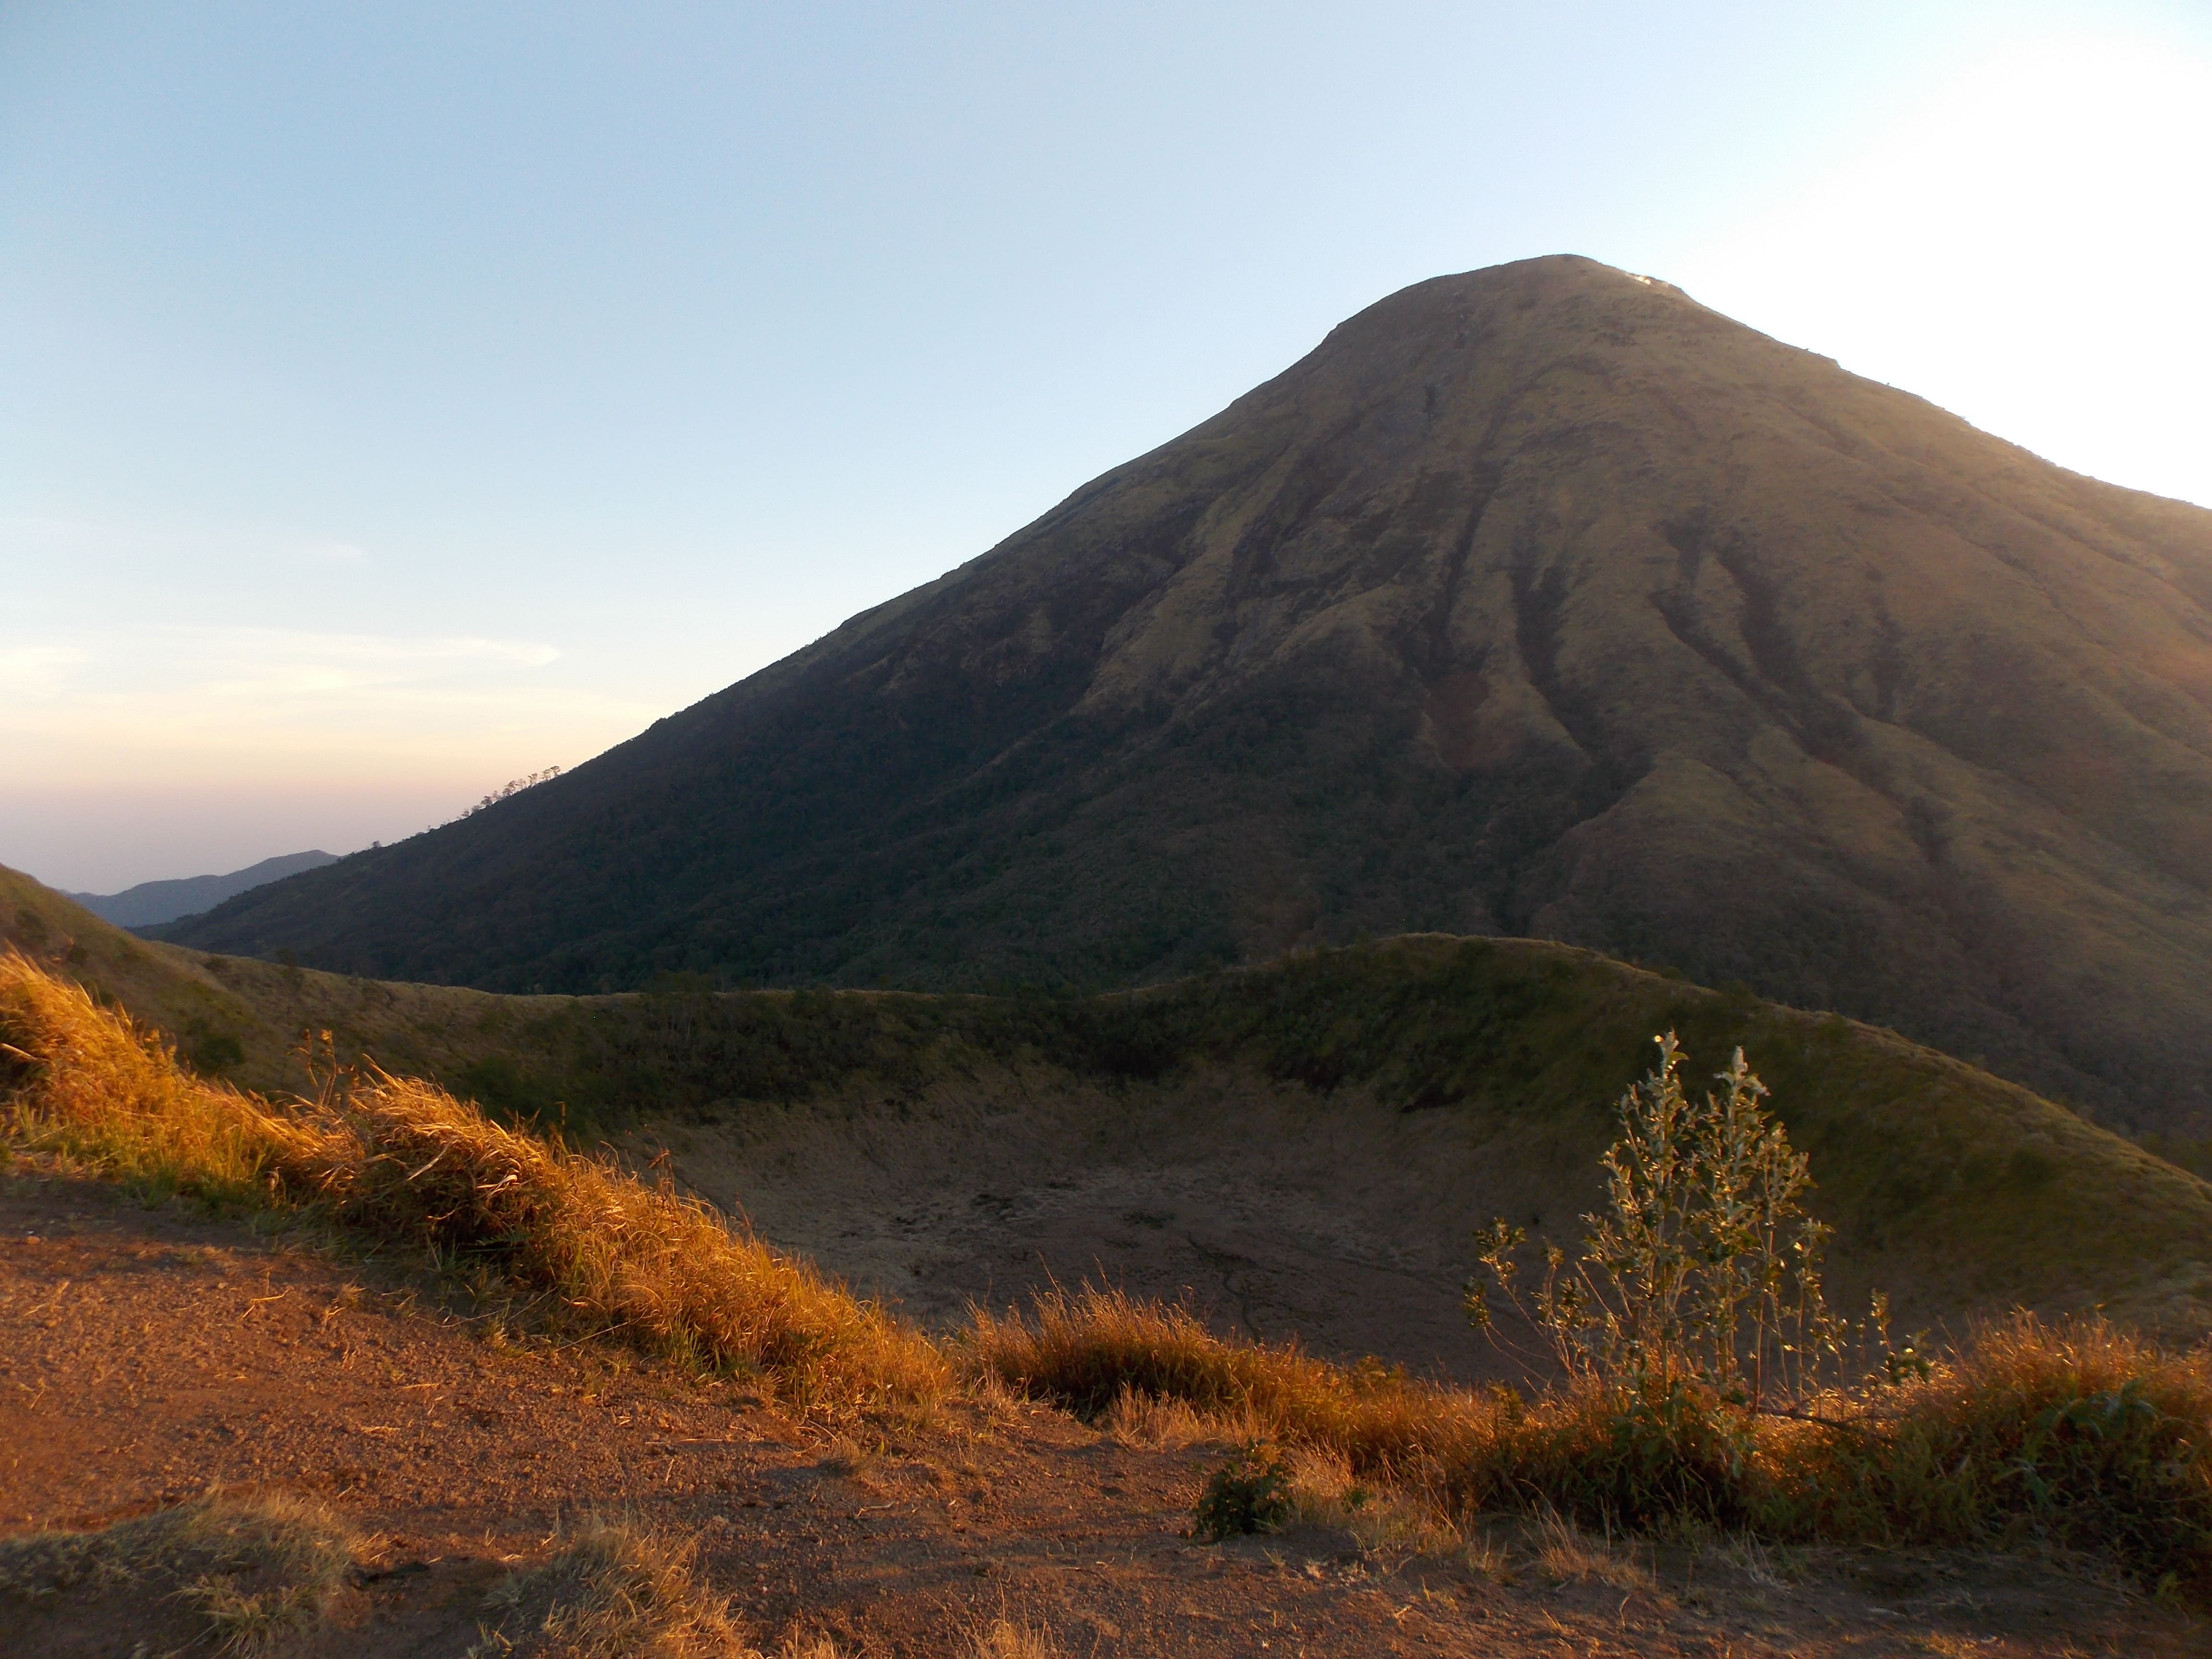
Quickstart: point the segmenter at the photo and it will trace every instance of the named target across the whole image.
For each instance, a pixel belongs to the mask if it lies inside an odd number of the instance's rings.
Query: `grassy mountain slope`
[[[1666,287],[1578,259],[1545,259],[1418,284],[1350,319],[1306,359],[1192,432],[1092,483],[998,548],[563,777],[442,830],[261,890],[177,930],[185,943],[388,977],[573,992],[635,988],[672,969],[745,982],[958,988],[1136,984],[1359,934],[1424,931],[1553,937],[1892,1025],[2133,1128],[2212,1130],[2212,514],[2067,474],[1918,400],[1741,327]]]
[[[1086,1167],[1170,1155],[1226,1183],[1261,1142],[1305,1159],[1316,1191],[1358,1164],[1385,1176],[1361,1224],[1385,1230],[1388,1248],[1449,1267],[1465,1260],[1470,1228],[1492,1213],[1545,1214],[1561,1235],[1598,1200],[1594,1161],[1613,1132],[1609,1103],[1650,1064],[1651,1035],[1676,1028],[1702,1071],[1741,1042],[1774,1091],[1777,1110],[1812,1158],[1844,1291],[1888,1287],[1911,1317],[1954,1318],[1978,1307],[2098,1304],[2182,1331],[2212,1324],[2212,1186],[2022,1089],[1880,1029],[1714,992],[1558,944],[1420,936],[1318,952],[1121,994],[1002,998],[827,991],[511,997],[449,988],[387,984],[139,943],[13,872],[0,872],[0,931],[169,1030],[232,1034],[244,1048],[229,1074],[266,1088],[302,1082],[297,1034],[327,1030],[340,1052],[437,1079],[502,1112],[638,1146],[678,1145],[682,1171],[720,1202],[753,1211],[773,1238],[812,1246],[841,1271],[838,1241],[935,1187],[1060,1181]]]

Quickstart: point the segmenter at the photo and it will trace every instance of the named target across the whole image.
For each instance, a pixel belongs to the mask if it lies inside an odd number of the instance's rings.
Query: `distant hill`
[[[433,1076],[501,1113],[564,1126],[580,1142],[672,1152],[679,1179],[854,1281],[956,1320],[965,1296],[1006,1296],[1044,1268],[1066,1279],[1200,1267],[1162,1248],[1213,1247],[1249,1301],[1264,1279],[1298,1331],[1332,1350],[1473,1358],[1457,1297],[1479,1220],[1500,1212],[1569,1238],[1602,1198],[1596,1157],[1617,1130],[1609,1103],[1651,1060],[1653,1032],[1678,1029],[1700,1073],[1745,1045],[1817,1179],[1816,1211],[1837,1228],[1831,1290],[1854,1308],[1874,1285],[1893,1292],[1908,1328],[2023,1304],[2056,1311],[2094,1304],[2185,1339],[2212,1327],[2212,1186],[2025,1090],[1875,1028],[1706,989],[1554,943],[1424,936],[1393,939],[1099,997],[950,996],[868,991],[522,996],[367,980],[186,950],[120,933],[15,872],[0,869],[0,946],[19,947],[176,1035],[188,1061],[262,1089],[307,1087],[302,1031],[400,1073]],[[1332,1287],[1316,1303],[1282,1287],[1308,1279]]]
[[[1407,931],[1548,937],[1887,1024],[2130,1127],[2212,1132],[2212,514],[2069,474],[1917,399],[1733,323],[1664,284],[1564,257],[1421,283],[1346,321],[1304,361],[1179,439],[1099,478],[1000,546],[569,774],[446,828],[244,896],[173,930],[185,943],[380,976],[572,992],[644,986],[673,970],[721,983],[1081,988],[1140,983],[1301,946]]]
[[[230,873],[144,882],[112,895],[72,893],[68,896],[91,912],[116,925],[127,927],[148,927],[207,910],[228,899],[283,878],[337,862],[336,856],[318,849],[270,858]]]

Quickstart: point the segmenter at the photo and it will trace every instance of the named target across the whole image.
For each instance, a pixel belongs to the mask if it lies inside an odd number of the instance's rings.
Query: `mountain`
[[[111,895],[70,893],[67,896],[102,919],[127,928],[161,924],[211,908],[227,900],[283,878],[337,862],[336,856],[318,849],[267,859],[243,869],[224,874],[144,882]]]
[[[1913,398],[1729,321],[1664,283],[1559,257],[1418,283],[1349,319],[1302,362],[1183,436],[1099,478],[996,548],[562,777],[441,830],[248,894],[170,931],[188,944],[375,975],[517,989],[617,989],[677,971],[727,983],[1125,985],[1372,932],[1546,936],[1887,1024],[2130,1127],[2212,1132],[2212,514],[2071,475]]]

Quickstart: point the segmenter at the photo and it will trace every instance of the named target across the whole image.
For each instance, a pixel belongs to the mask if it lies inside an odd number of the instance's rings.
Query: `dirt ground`
[[[1492,1121],[1474,1112],[1410,1111],[1352,1088],[1326,1096],[1224,1068],[1162,1085],[1105,1090],[1011,1074],[964,1079],[908,1096],[822,1099],[793,1105],[748,1103],[703,1120],[651,1121],[623,1137],[620,1150],[636,1165],[663,1169],[687,1188],[933,1329],[957,1328],[970,1303],[1017,1306],[1046,1285],[1110,1284],[1147,1299],[1188,1302],[1223,1334],[1285,1340],[1340,1362],[1372,1355],[1419,1374],[1467,1382],[1516,1380],[1549,1365],[1534,1333],[1501,1316],[1503,1347],[1468,1328],[1461,1297],[1477,1261],[1476,1228],[1501,1215],[1540,1237],[1573,1242],[1602,1198],[1595,1153],[1555,1122]],[[1869,1289],[1882,1289],[1903,1331],[1952,1325],[1975,1307],[1975,1288],[1950,1265],[1905,1252],[1869,1255],[1834,1243],[1827,1254],[1826,1290],[1839,1310],[1863,1310]]]
[[[957,1405],[941,1425],[899,1444],[860,1445],[795,1429],[730,1384],[702,1384],[592,1342],[562,1348],[441,1310],[407,1273],[373,1261],[347,1261],[171,1205],[145,1209],[115,1187],[18,1165],[0,1194],[0,1532],[94,1527],[218,1487],[295,1492],[325,1499],[362,1531],[361,1564],[316,1649],[360,1658],[464,1654],[479,1637],[486,1592],[514,1564],[542,1558],[563,1520],[607,1513],[700,1540],[702,1570],[763,1645],[819,1633],[853,1656],[959,1655],[987,1622],[1005,1615],[1042,1631],[1060,1655],[2179,1655],[2208,1650],[2205,1626],[2130,1594],[2091,1565],[2053,1558],[1678,1548],[1544,1564],[1527,1534],[1502,1524],[1492,1552],[1320,1528],[1212,1547],[1186,1536],[1191,1502],[1221,1447],[1126,1444],[1055,1411],[1005,1402]],[[57,1617],[0,1599],[0,1655],[125,1654],[164,1629],[164,1610],[112,1605]]]
[[[1018,1304],[1046,1284],[1109,1283],[1147,1299],[1188,1301],[1224,1334],[1300,1342],[1334,1359],[1376,1355],[1419,1373],[1486,1380],[1517,1370],[1467,1325],[1461,1288],[1474,1266],[1474,1220],[1510,1208],[1522,1224],[1567,1224],[1593,1200],[1588,1158],[1571,1159],[1537,1128],[1502,1132],[1450,1113],[1408,1114],[1350,1091],[1328,1099],[1224,1072],[1164,1088],[1071,1089],[1060,1080],[1030,1090],[1014,1077],[935,1089],[918,1098],[748,1106],[709,1121],[653,1121],[625,1138],[623,1150],[641,1165],[666,1149],[668,1170],[688,1188],[930,1328],[957,1327],[970,1303]]]

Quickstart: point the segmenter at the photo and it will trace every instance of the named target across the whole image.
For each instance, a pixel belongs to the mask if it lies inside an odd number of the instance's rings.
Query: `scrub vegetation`
[[[0,1036],[8,1141],[159,1190],[268,1209],[434,1257],[456,1271],[558,1297],[571,1319],[681,1363],[757,1377],[795,1413],[915,1424],[961,1387],[1010,1389],[1109,1424],[1158,1419],[1175,1407],[1295,1454],[1325,1453],[1347,1480],[1407,1492],[1448,1518],[1518,1510],[1619,1530],[1694,1522],[1777,1539],[1936,1543],[2036,1538],[2106,1553],[2152,1584],[2199,1582],[2212,1544],[2212,1356],[2171,1351],[2094,1317],[2055,1325],[2023,1316],[1982,1327],[1951,1352],[1829,1380],[1800,1374],[1754,1404],[1719,1366],[1695,1297],[1649,1344],[1590,1349],[1591,1361],[1534,1393],[1445,1387],[1378,1366],[1340,1367],[1286,1346],[1223,1340],[1187,1311],[1094,1290],[1060,1293],[937,1342],[735,1230],[702,1206],[488,1117],[428,1084],[381,1075],[329,1078],[320,1092],[281,1102],[191,1075],[161,1039],[20,954],[0,962]],[[1665,1067],[1621,1106],[1626,1141],[1666,1107]],[[1219,1484],[1224,1519],[1243,1481],[1270,1482],[1274,1453]],[[1273,1486],[1246,1507],[1272,1513]],[[1601,1218],[1593,1261],[1607,1260]]]

